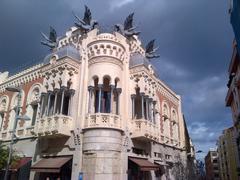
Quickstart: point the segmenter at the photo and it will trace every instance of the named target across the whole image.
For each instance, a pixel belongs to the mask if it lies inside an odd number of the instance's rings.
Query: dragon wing
[[[57,41],[57,35],[56,30],[52,27],[50,25],[50,32],[49,37],[50,41],[55,42]]]
[[[133,27],[133,17],[134,13],[132,13],[125,19],[124,24],[124,30],[128,30]]]
[[[83,21],[84,21],[86,25],[90,25],[91,23],[92,18],[90,9],[85,5],[85,10],[84,17]]]
[[[151,53],[153,51],[155,39],[151,40],[146,46],[146,53]]]
[[[49,42],[50,42],[49,38],[42,32],[41,33],[42,37]]]
[[[74,16],[80,23],[85,24],[85,22],[83,22],[72,10],[72,13]]]

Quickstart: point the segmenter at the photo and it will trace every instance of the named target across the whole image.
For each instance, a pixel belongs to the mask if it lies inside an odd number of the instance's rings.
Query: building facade
[[[225,97],[226,106],[231,108],[232,114],[233,124],[233,128],[230,128],[231,133],[235,133],[232,135],[234,135],[233,139],[236,139],[237,151],[235,155],[237,159],[237,172],[239,177],[240,175],[240,122],[240,99],[239,95],[240,89],[239,85],[240,79],[239,80],[240,74],[239,56],[240,48],[239,46],[240,42],[240,27],[239,23],[240,19],[240,4],[238,0],[230,0],[230,6],[229,11],[231,22],[235,36],[235,38],[233,44],[233,50],[231,60],[228,71],[229,79],[227,86],[228,86],[228,90],[226,98]]]
[[[219,156],[217,151],[215,150],[210,150],[206,156],[205,158],[205,162],[206,178],[208,180],[220,180],[219,169],[219,163],[218,156]]]
[[[237,151],[235,156],[237,157],[238,161],[237,160],[238,166],[237,170],[239,175],[240,175],[240,149],[240,120],[240,95],[239,97],[240,89],[239,85],[240,81],[240,73],[239,54],[238,52],[236,40],[234,40],[233,47],[233,51],[231,60],[228,71],[229,75],[229,80],[227,85],[229,89],[225,100],[226,102],[226,106],[231,108],[233,123],[234,138],[236,141],[237,147]]]
[[[0,136],[3,143],[8,144],[10,139],[16,114],[26,114],[32,121],[18,120],[16,131],[16,141],[14,145],[15,150],[23,157],[31,157],[32,163],[30,179],[45,179],[49,177],[67,179],[77,179],[82,177],[89,180],[100,179],[175,179],[181,177],[186,179],[189,173],[186,168],[188,152],[186,150],[186,133],[181,106],[181,98],[159,79],[156,71],[145,55],[145,50],[137,36],[128,38],[117,32],[109,33],[100,33],[97,28],[84,33],[79,28],[73,27],[59,40],[57,47],[39,64],[31,67],[11,76],[6,72],[0,74]],[[22,87],[20,110],[16,113],[18,94],[5,90],[8,86]],[[194,153],[190,152],[192,158]]]
[[[234,126],[230,128],[224,130],[222,135],[219,137],[218,144],[218,153],[219,159],[220,175],[221,179],[227,179],[232,180],[239,179],[240,177],[239,177],[237,169],[238,169],[238,159],[236,155],[237,155],[237,148],[235,132]]]

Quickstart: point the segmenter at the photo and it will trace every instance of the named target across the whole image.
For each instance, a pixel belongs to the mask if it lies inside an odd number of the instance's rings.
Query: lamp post
[[[21,104],[22,89],[14,87],[7,87],[6,90],[11,92],[15,92],[18,93],[18,99],[17,104],[15,117],[14,122],[13,130],[11,136],[11,141],[9,147],[9,153],[7,163],[6,169],[4,177],[4,180],[7,180],[8,179],[8,175],[10,163],[12,158],[13,148],[14,139],[16,130],[17,122],[19,119],[26,120],[26,121],[31,119],[29,117],[25,115],[21,116],[18,115]]]

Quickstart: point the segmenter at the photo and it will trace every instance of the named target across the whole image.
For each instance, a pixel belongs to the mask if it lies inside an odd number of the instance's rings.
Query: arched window
[[[133,102],[134,104],[133,105],[134,113],[133,111],[134,116],[133,119],[139,119],[143,118],[142,115],[143,115],[142,108],[142,96],[140,94],[140,88],[136,88],[136,95],[133,95],[132,97],[134,102]]]
[[[119,79],[115,79],[114,82],[114,84],[110,85],[111,81],[110,77],[106,75],[106,76],[103,77],[103,84],[99,84],[99,78],[96,76],[93,77],[94,86],[90,86],[88,87],[89,93],[89,98],[88,103],[89,101],[88,107],[88,111],[90,114],[94,112],[95,113],[109,113],[118,114],[118,104],[120,91],[118,90],[121,88],[117,88],[118,86]],[[92,107],[94,107],[94,111],[93,109]]]
[[[169,116],[168,115],[168,108],[166,104],[164,104],[163,109],[163,115]]]
[[[109,77],[104,77],[103,82],[101,101],[101,113],[110,113],[110,108],[111,98],[111,94],[110,79]]]
[[[170,128],[169,113],[169,109],[166,103],[164,103],[163,108],[163,122],[164,120],[163,125],[164,135],[168,137],[170,137]]]
[[[21,111],[22,111],[22,107],[24,98],[24,93],[22,90],[22,93],[14,93],[12,97],[10,109],[10,113],[9,120],[8,129],[11,130],[14,128],[14,124],[16,116],[19,115],[20,115]],[[17,109],[18,103],[19,100],[20,102],[20,107],[18,108]],[[17,124],[18,126],[18,123]]]
[[[172,120],[175,121],[176,121],[176,113],[174,109],[172,112]]]
[[[178,128],[177,119],[177,115],[175,110],[173,110],[172,113],[172,125],[173,137],[176,141],[178,138]]]
[[[61,84],[52,91],[48,91],[46,94],[45,92],[41,93],[41,108],[40,113],[41,111],[41,116],[39,117],[53,116],[58,115],[62,115],[71,116],[71,107],[70,107],[72,103],[74,94],[75,92],[71,87],[71,85],[72,83],[70,79],[67,84],[67,87],[63,86],[61,86]]]
[[[40,89],[40,85],[34,85],[30,91],[29,91],[27,100],[26,115],[31,118],[31,121],[26,121],[26,126],[34,126],[37,118],[38,109],[40,105],[39,102],[40,104],[40,93],[41,95]]]
[[[8,102],[8,98],[5,96],[3,96],[0,100],[0,131],[2,130],[3,122],[4,122],[6,115],[5,117],[6,114]]]

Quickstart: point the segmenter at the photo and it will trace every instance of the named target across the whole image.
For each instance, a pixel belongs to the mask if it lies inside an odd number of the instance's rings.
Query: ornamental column
[[[119,115],[120,99],[120,95],[122,91],[122,89],[120,88],[116,88],[117,96],[116,109],[116,114]]]
[[[156,101],[153,101],[153,123],[156,124],[155,115],[155,111]]]
[[[54,92],[55,95],[54,100],[53,113],[53,115],[57,113],[57,101],[59,89],[56,89]]]
[[[113,91],[115,87],[114,85],[110,85],[110,95],[109,99],[110,103],[109,104],[110,108],[109,106],[110,110],[109,112],[112,113],[112,111],[113,107],[112,109],[113,103]]]
[[[142,119],[146,118],[144,116],[144,93],[140,93],[141,99],[141,105],[142,109],[141,107],[142,111]]]
[[[46,116],[50,115],[49,114],[50,102],[52,91],[48,91],[47,96],[47,107],[45,113]]]
[[[75,93],[75,90],[72,89],[68,92],[70,92],[69,105],[68,111],[68,115],[71,116],[72,112],[71,109],[72,111],[72,107],[73,97]]]
[[[61,105],[60,112],[61,110],[60,114],[63,114],[63,106],[65,93],[65,87],[62,88],[61,99]]]
[[[153,110],[152,103],[153,99],[151,98],[150,97],[148,102],[150,103],[148,103],[149,105],[148,104],[149,110],[149,120],[152,121],[153,119],[153,112],[152,114]]]
[[[132,103],[132,119],[134,119],[135,115],[135,103],[136,95],[134,94],[131,95]]]
[[[102,91],[103,85],[99,84],[98,86],[99,90],[98,99],[98,113],[101,113],[101,105],[102,95]]]
[[[146,119],[149,120],[149,99],[147,95],[145,99],[146,99]]]
[[[94,88],[93,86],[88,86],[89,95],[88,106],[88,113],[93,113],[91,112],[92,102],[92,96]]]
[[[40,117],[44,117],[43,116],[45,112],[45,108],[47,107],[44,107],[45,102],[47,93],[42,93],[41,96],[41,110]]]

